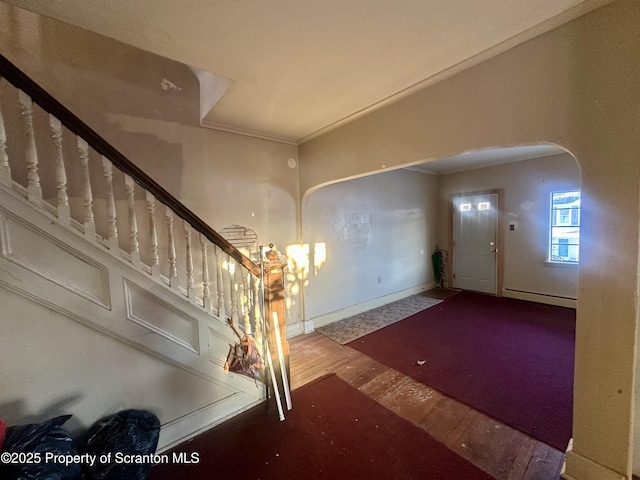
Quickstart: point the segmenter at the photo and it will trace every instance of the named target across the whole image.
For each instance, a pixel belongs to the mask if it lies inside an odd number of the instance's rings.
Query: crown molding
[[[275,142],[295,146],[299,144],[297,140],[285,137],[282,137],[275,135],[232,127],[207,121],[205,118],[199,123],[202,127],[223,132],[239,135]]]
[[[421,168],[419,168],[415,166],[411,166],[407,167],[403,167],[403,169],[408,170],[427,175],[435,176],[439,175],[439,173],[429,170]]]
[[[442,81],[503,53],[529,40],[548,32],[610,3],[615,0],[587,0],[543,22],[513,36],[496,45],[467,58],[448,68],[401,90],[371,105],[353,113],[299,139],[297,143],[302,144],[396,102],[414,94],[419,91]]]

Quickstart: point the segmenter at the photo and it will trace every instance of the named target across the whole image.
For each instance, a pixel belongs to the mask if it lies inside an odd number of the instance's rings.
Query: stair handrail
[[[39,106],[62,122],[68,129],[85,140],[95,151],[107,158],[119,169],[134,179],[136,183],[156,197],[159,201],[169,207],[179,216],[214,244],[244,267],[252,274],[259,278],[261,274],[260,267],[229,242],[165,189],[91,128],[5,57],[0,54],[0,77],[4,78],[15,87],[26,93]]]

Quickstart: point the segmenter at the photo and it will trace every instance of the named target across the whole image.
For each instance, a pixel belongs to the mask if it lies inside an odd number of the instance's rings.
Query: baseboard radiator
[[[505,297],[518,299],[540,303],[576,309],[576,298],[560,296],[543,293],[504,288],[501,293]]]

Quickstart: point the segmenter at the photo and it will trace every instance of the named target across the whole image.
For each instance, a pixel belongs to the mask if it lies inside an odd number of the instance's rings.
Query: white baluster
[[[242,282],[242,296],[241,294],[242,302],[242,310],[244,317],[244,329],[245,333],[250,334],[252,331],[250,317],[250,300],[249,281],[248,272],[245,268],[241,268]]]
[[[218,304],[218,317],[224,320],[226,316],[225,307],[224,291],[223,280],[223,253],[221,249],[217,246],[215,247],[217,263],[216,264],[216,272]]]
[[[193,259],[191,245],[191,238],[192,234],[191,229],[191,225],[187,222],[183,220],[183,225],[185,238],[186,248],[186,266],[187,288],[187,297],[193,300],[195,297],[195,290]]]
[[[206,237],[202,234],[199,235],[200,242],[202,262],[202,271],[203,293],[203,306],[206,311],[211,312],[211,297],[209,283],[209,271],[207,253],[207,247],[208,245]]]
[[[82,172],[82,193],[84,209],[84,233],[90,240],[95,241],[96,237],[95,222],[93,210],[93,202],[92,191],[89,168],[89,154],[88,145],[85,140],[78,136],[77,138],[77,142]]]
[[[118,233],[116,221],[116,209],[113,188],[113,165],[106,157],[102,156],[102,163],[105,180],[106,192],[108,232],[108,244],[111,251],[113,253],[119,252],[119,246]]]
[[[173,228],[174,219],[173,218],[173,211],[167,206],[165,206],[165,217],[167,226],[168,244],[169,273],[169,285],[173,288],[178,288],[178,280],[177,261]]]
[[[254,291],[254,314],[255,332],[254,337],[258,343],[262,343],[263,339],[263,332],[262,317],[260,307],[261,302],[260,293],[260,281],[257,277],[253,279]]]
[[[135,207],[135,183],[132,177],[125,174],[125,185],[128,202],[129,224],[129,241],[131,261],[136,266],[140,265],[139,235],[138,231],[136,210]]]
[[[21,105],[25,123],[25,155],[28,172],[27,175],[27,187],[28,199],[35,204],[39,206],[43,206],[42,193],[38,171],[38,156],[36,146],[33,124],[33,107],[31,98],[20,89],[18,93],[20,105]]]
[[[154,277],[159,277],[160,270],[159,251],[157,231],[155,219],[155,198],[151,193],[147,191],[146,196],[147,207],[149,215],[149,230],[151,257],[151,272]]]
[[[0,184],[8,187],[12,187],[12,182],[10,165],[8,160],[8,156],[6,152],[6,143],[7,139],[2,110],[2,106],[0,101]]]
[[[57,211],[58,219],[66,225],[70,225],[70,209],[67,191],[67,179],[62,146],[62,125],[60,121],[50,113],[49,116],[49,121],[56,150],[55,167],[55,174],[57,193]]]
[[[228,270],[230,281],[230,307],[231,313],[230,315],[233,321],[234,325],[239,326],[238,306],[237,302],[238,292],[238,285],[236,281],[236,262],[234,259],[227,255],[227,260]]]

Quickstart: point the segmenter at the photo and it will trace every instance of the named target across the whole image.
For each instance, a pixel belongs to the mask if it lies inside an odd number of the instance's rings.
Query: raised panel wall
[[[11,404],[32,405],[25,409],[13,409],[26,420],[45,411],[50,416],[63,413],[78,414],[79,428],[117,409],[146,407],[155,412],[163,425],[159,446],[161,451],[262,401],[265,393],[253,380],[222,370],[229,345],[235,342],[232,331],[226,324],[149,275],[133,268],[100,244],[87,241],[82,234],[60,224],[45,212],[35,209],[19,196],[0,188],[0,283],[7,305],[15,303],[15,309],[6,309],[5,328],[0,345],[17,348],[14,344],[25,331],[20,329],[21,322],[28,322],[35,330],[15,360],[21,364],[12,365],[12,358],[5,358],[3,367],[21,373],[11,376],[11,388],[0,389],[0,405]],[[77,398],[75,406],[59,412],[51,398]],[[47,341],[46,330],[58,328],[66,334],[57,345]],[[75,354],[66,342],[84,352]],[[13,418],[14,423],[22,422],[21,418]],[[120,361],[127,358],[126,368]]]

